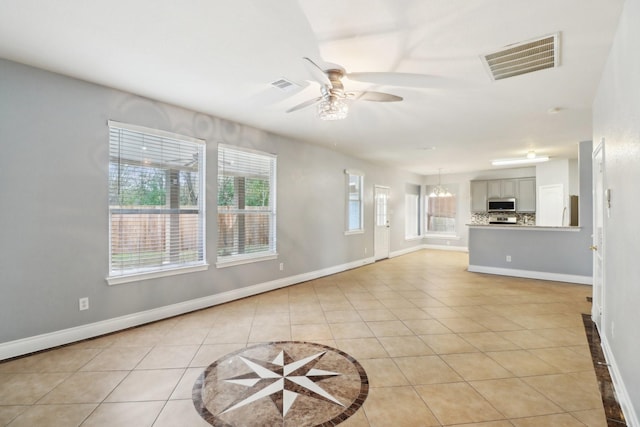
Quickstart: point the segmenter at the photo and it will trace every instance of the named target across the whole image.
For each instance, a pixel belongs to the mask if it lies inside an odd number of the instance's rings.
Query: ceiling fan
[[[361,73],[347,74],[344,68],[336,64],[328,64],[328,68],[324,69],[317,64],[308,57],[304,57],[309,70],[315,79],[320,85],[321,96],[306,101],[291,108],[285,111],[288,113],[296,111],[310,106],[314,104],[318,104],[318,115],[320,119],[327,120],[337,120],[346,118],[348,111],[348,106],[345,100],[357,100],[381,102],[394,102],[403,101],[402,97],[386,93],[374,91],[363,91],[361,92],[345,91],[344,87],[341,80],[345,75],[351,78],[361,76],[372,75],[378,73]]]

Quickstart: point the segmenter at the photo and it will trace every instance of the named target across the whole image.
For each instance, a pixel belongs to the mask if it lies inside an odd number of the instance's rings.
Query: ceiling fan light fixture
[[[319,102],[317,107],[318,117],[322,120],[341,120],[346,118],[348,114],[348,106],[343,100],[337,99],[330,100],[323,100]]]

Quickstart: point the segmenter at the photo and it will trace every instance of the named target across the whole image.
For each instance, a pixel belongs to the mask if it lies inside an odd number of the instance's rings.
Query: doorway
[[[564,226],[566,221],[566,210],[567,210],[565,202],[564,189],[562,184],[553,184],[551,185],[547,185],[539,186],[538,191],[538,208],[536,214],[536,225],[543,226]]]
[[[374,188],[374,203],[375,209],[374,216],[375,220],[374,243],[374,260],[379,260],[389,258],[390,252],[390,222],[388,208],[388,203],[390,191],[389,187],[376,185]]]

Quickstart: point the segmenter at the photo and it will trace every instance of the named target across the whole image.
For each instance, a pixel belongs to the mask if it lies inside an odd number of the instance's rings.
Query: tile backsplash
[[[535,225],[535,221],[536,217],[535,213],[516,213],[517,225]],[[474,224],[479,225],[489,224],[489,213],[472,213],[470,224]]]

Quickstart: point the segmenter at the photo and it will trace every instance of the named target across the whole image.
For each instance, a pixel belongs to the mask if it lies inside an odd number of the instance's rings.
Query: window
[[[359,172],[346,170],[345,172],[347,176],[347,227],[346,234],[363,232],[363,174]]]
[[[426,215],[425,222],[427,233],[430,234],[456,235],[457,198],[456,196],[457,188],[451,188],[456,186],[449,185],[447,188],[452,195],[448,196],[437,196],[433,194],[434,186],[427,186],[426,192],[429,196],[425,198],[425,209]]]
[[[420,186],[413,184],[407,184],[405,191],[405,239],[412,239],[419,238],[421,233],[420,220]]]
[[[217,254],[218,266],[225,266],[265,259],[272,259],[276,257],[276,156],[270,154],[218,144],[218,243]]]
[[[206,268],[204,237],[205,224],[204,205],[204,180],[205,144],[202,140],[138,126],[108,121],[110,149],[109,180],[110,260],[108,283],[113,284]]]

